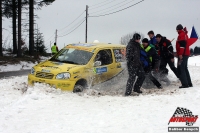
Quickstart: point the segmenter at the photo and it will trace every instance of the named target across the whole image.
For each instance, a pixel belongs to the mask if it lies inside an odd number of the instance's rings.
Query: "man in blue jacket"
[[[153,31],[152,30],[148,32],[149,39],[150,37],[149,44],[151,44],[156,45],[157,41],[156,42],[156,38]]]

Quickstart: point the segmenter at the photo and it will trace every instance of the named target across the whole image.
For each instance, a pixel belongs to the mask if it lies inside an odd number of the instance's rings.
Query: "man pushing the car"
[[[133,36],[133,37],[128,44],[126,48],[126,55],[127,65],[129,77],[127,82],[125,96],[129,96],[132,92],[132,88],[134,88],[134,92],[141,93],[143,92],[140,89],[142,85],[145,78],[145,73],[143,69],[142,64],[140,61],[140,43],[139,43],[141,38],[140,34],[136,33]]]

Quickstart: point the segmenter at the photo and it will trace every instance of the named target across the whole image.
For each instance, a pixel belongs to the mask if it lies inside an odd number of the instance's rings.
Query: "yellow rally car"
[[[31,73],[28,76],[28,85],[32,85],[36,82],[48,84],[56,88],[61,88],[59,89],[64,90],[76,92],[80,92],[84,89],[91,86],[104,82],[112,78],[121,72],[122,72],[125,66],[125,54],[126,50],[124,45],[117,44],[113,44],[91,43],[92,44],[86,43],[76,43],[68,45],[62,49],[50,59],[46,61],[40,63],[36,65],[31,69]]]

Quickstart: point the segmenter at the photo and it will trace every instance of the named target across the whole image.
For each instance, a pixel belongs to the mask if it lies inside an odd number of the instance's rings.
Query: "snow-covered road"
[[[148,90],[143,90],[144,94],[137,96],[124,97],[122,94],[125,84],[123,81],[116,85],[114,85],[117,90],[121,89],[122,91],[116,94],[106,92],[106,90],[101,91],[101,88],[94,91],[93,89],[85,91],[84,93],[79,94],[75,94],[67,92],[63,92],[59,90],[55,90],[44,84],[37,84],[33,87],[27,87],[27,76],[15,77],[8,79],[0,79],[0,133],[163,133],[167,132],[168,124],[169,120],[173,114],[177,107],[183,107],[192,111],[194,115],[200,115],[200,68],[196,63],[196,67],[193,61],[200,59],[195,57],[195,59],[191,57],[189,68],[194,86],[193,88],[181,89],[177,89],[180,84],[170,70],[169,78],[173,82],[169,87],[165,86],[163,90],[154,89]],[[198,119],[194,126],[200,126],[200,120]],[[181,123],[180,126],[185,126],[185,123]],[[170,126],[174,126],[173,122]],[[98,92],[101,92],[99,96]]]

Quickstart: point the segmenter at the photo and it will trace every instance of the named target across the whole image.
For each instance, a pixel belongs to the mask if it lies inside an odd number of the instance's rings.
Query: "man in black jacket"
[[[139,44],[141,37],[138,33],[135,33],[133,36],[133,37],[128,44],[126,50],[126,55],[127,65],[129,76],[127,83],[126,88],[125,96],[129,96],[132,92],[132,88],[134,88],[134,92],[141,93],[143,92],[140,89],[142,85],[145,78],[145,73],[143,69],[142,65],[140,61],[140,48],[141,50],[140,43]]]
[[[167,67],[166,69],[167,63],[172,71],[173,71],[177,78],[179,78],[178,72],[177,69],[174,64],[174,58],[173,47],[170,40],[166,39],[166,37],[164,37],[159,34],[156,35],[157,44],[158,42],[159,51],[158,51],[161,58],[161,62],[160,67],[161,75],[162,73],[164,74],[168,74],[168,70]]]

